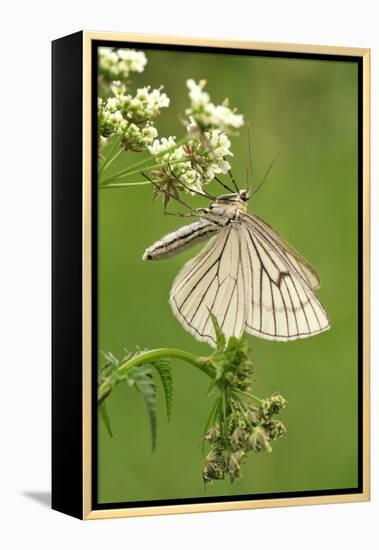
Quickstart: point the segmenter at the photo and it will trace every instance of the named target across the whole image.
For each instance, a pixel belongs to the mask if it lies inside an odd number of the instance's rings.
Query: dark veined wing
[[[208,342],[211,346],[215,346],[215,334],[209,314],[209,308],[214,314],[226,337],[234,336],[240,337],[244,331],[266,339],[288,341],[317,334],[328,329],[330,325],[327,315],[313,289],[318,283],[318,277],[306,261],[272,229],[254,216],[241,214],[240,220],[225,227],[211,239],[200,253],[187,263],[175,279],[170,295],[170,303],[174,314],[185,328],[199,340]]]
[[[209,309],[213,312],[227,338],[233,335],[239,337],[245,329],[248,308],[246,299],[251,285],[251,273],[244,273],[247,266],[247,257],[242,245],[240,235],[240,224],[229,224],[210,240],[201,252],[186,264],[175,280],[170,295],[170,304],[174,314],[185,328],[199,340],[208,342],[211,346],[215,346],[215,334],[209,314]]]
[[[288,260],[294,268],[306,281],[312,289],[316,289],[320,287],[320,281],[316,272],[313,268],[288,242],[266,222],[254,214],[247,213],[243,215],[244,219],[252,226],[254,231],[261,234],[272,246],[280,251]]]
[[[326,330],[330,327],[329,319],[325,310],[314,292],[314,288],[319,287],[319,279],[312,267],[279,235],[267,224],[255,216],[245,213],[242,217],[242,223],[241,238],[244,234],[250,270],[252,274],[252,300],[249,300],[249,309],[246,321],[246,331],[258,336],[268,339],[286,341],[302,338],[317,334]]]

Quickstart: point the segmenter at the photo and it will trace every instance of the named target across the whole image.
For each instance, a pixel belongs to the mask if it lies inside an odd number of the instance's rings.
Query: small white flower
[[[231,144],[229,139],[226,134],[222,132],[218,129],[214,129],[204,133],[205,138],[209,141],[210,154],[213,159],[218,159],[222,158],[226,156],[234,156],[230,150]]]
[[[152,90],[149,86],[138,89],[135,96],[126,93],[126,88],[120,81],[114,81],[111,87],[114,96],[107,99],[106,102],[99,102],[98,110],[99,114],[100,133],[107,138],[114,134],[117,134],[125,148],[136,151],[140,151],[152,146],[153,142],[159,134],[153,124],[153,120],[160,114],[161,109],[168,106],[170,101],[167,95],[161,91],[161,88]],[[173,138],[169,142],[169,147],[176,146],[171,141]]]
[[[197,138],[200,136],[200,129],[198,125],[192,116],[189,117],[189,122],[186,127],[187,133],[190,136],[188,137]]]
[[[198,85],[193,79],[188,79],[186,83],[189,90],[189,97],[191,101],[191,108],[196,110],[207,105],[210,101],[210,97],[208,93],[203,91],[206,84],[206,80],[201,80]]]
[[[180,146],[176,148],[170,156],[170,160],[173,161],[180,161],[185,159],[186,157],[186,153],[183,147],[184,146]],[[179,165],[184,167],[184,163],[182,164]],[[187,165],[191,166],[190,163],[187,163]]]
[[[217,105],[219,106],[214,106],[212,114],[213,122],[216,126],[220,127],[220,129],[224,129],[229,127],[237,129],[244,125],[244,120],[243,115],[234,113],[229,107],[223,105]]]
[[[103,47],[99,49],[99,67],[100,75],[106,80],[111,81],[119,79],[122,80],[126,80],[131,72],[143,72],[145,66],[147,62],[146,55],[141,51],[137,51],[130,49],[119,49],[115,52],[112,48]]]
[[[203,130],[217,128],[224,132],[230,132],[243,126],[244,122],[243,115],[237,113],[228,106],[228,100],[226,100],[220,105],[214,105],[210,100],[210,95],[203,90],[206,84],[206,80],[202,80],[197,84],[193,79],[187,80],[187,86],[189,90],[190,106],[185,112],[191,121],[188,128],[189,133],[195,131],[195,124]]]
[[[135,110],[136,110],[142,106],[142,103],[139,98],[135,97],[130,100],[129,107]]]
[[[226,174],[231,168],[231,166],[229,162],[223,159],[219,159],[217,163],[213,163],[211,166],[214,173],[221,173]]]
[[[142,101],[147,101],[149,97],[149,94],[150,86],[148,86],[141,88],[137,89],[136,98],[137,98]]]
[[[108,98],[106,104],[106,109],[111,112],[112,112],[116,111],[119,105],[119,102],[117,98],[115,97],[110,97],[112,98]]]
[[[120,49],[116,51],[119,59],[125,62],[131,72],[143,72],[145,66],[147,62],[146,57],[144,53],[145,52],[126,49]]]
[[[158,101],[159,108],[164,108],[169,106],[170,104],[170,100],[166,93],[161,93],[159,98]]]
[[[116,123],[120,123],[124,120],[122,114],[119,110],[118,110],[113,113],[113,119]]]
[[[154,126],[150,125],[148,126],[146,126],[142,131],[142,135],[149,140],[151,140],[151,142],[158,136],[158,132],[156,128]]]
[[[148,148],[149,152],[153,155],[161,155],[168,152],[176,147],[175,137],[171,136],[168,138],[164,138],[166,137],[161,138],[161,140],[155,139],[152,144],[153,145],[148,146]]]
[[[166,94],[161,91],[161,88],[157,89],[150,90],[150,86],[148,86],[143,88],[139,88],[133,101],[131,107],[137,110],[138,108],[138,113],[139,117],[154,118],[159,115],[160,109],[168,107],[170,103],[170,99]]]

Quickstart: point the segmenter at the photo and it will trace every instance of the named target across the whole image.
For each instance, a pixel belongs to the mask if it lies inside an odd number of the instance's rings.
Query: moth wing
[[[170,303],[174,314],[185,328],[199,340],[208,342],[211,346],[215,346],[216,340],[208,309],[214,313],[226,337],[234,336],[240,337],[245,330],[259,337],[273,340],[286,341],[307,337],[327,330],[330,326],[328,317],[313,289],[318,278],[314,271],[305,260],[269,226],[250,215],[243,215],[239,222],[230,224],[213,237],[199,254],[185,265],[175,280],[170,295]]]
[[[311,288],[315,290],[320,287],[320,280],[317,273],[309,263],[276,231],[266,222],[254,214],[245,214],[244,217],[253,228],[254,231],[263,235],[272,245],[276,249],[280,250],[281,254],[285,255],[288,260],[296,271],[303,277]]]
[[[246,245],[249,267],[251,274],[251,298],[246,321],[246,330],[254,335],[271,340],[287,341],[306,337],[317,334],[326,330],[331,326],[326,312],[313,290],[319,283],[319,279],[314,271],[304,259],[269,226],[252,215],[244,215],[242,227],[240,234],[242,242]]]
[[[211,239],[200,253],[186,264],[175,279],[170,295],[170,304],[174,314],[180,322],[196,339],[207,342],[214,347],[216,343],[216,338],[214,330],[209,314],[209,309],[214,313],[226,337],[235,336],[240,337],[245,329],[245,325],[248,309],[246,290],[251,287],[251,273],[245,274],[248,258],[241,244],[240,234],[240,225],[231,223]]]

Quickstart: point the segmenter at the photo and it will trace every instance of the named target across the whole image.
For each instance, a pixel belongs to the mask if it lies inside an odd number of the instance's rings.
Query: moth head
[[[249,189],[242,189],[241,191],[240,189],[239,195],[238,197],[241,201],[246,202],[250,199],[251,194]]]

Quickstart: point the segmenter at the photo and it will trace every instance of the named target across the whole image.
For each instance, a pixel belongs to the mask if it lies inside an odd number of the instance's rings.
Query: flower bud
[[[269,438],[267,433],[262,426],[256,426],[252,431],[248,439],[249,446],[253,452],[258,452],[262,450],[267,450],[265,451],[271,452],[271,447],[269,443]]]

